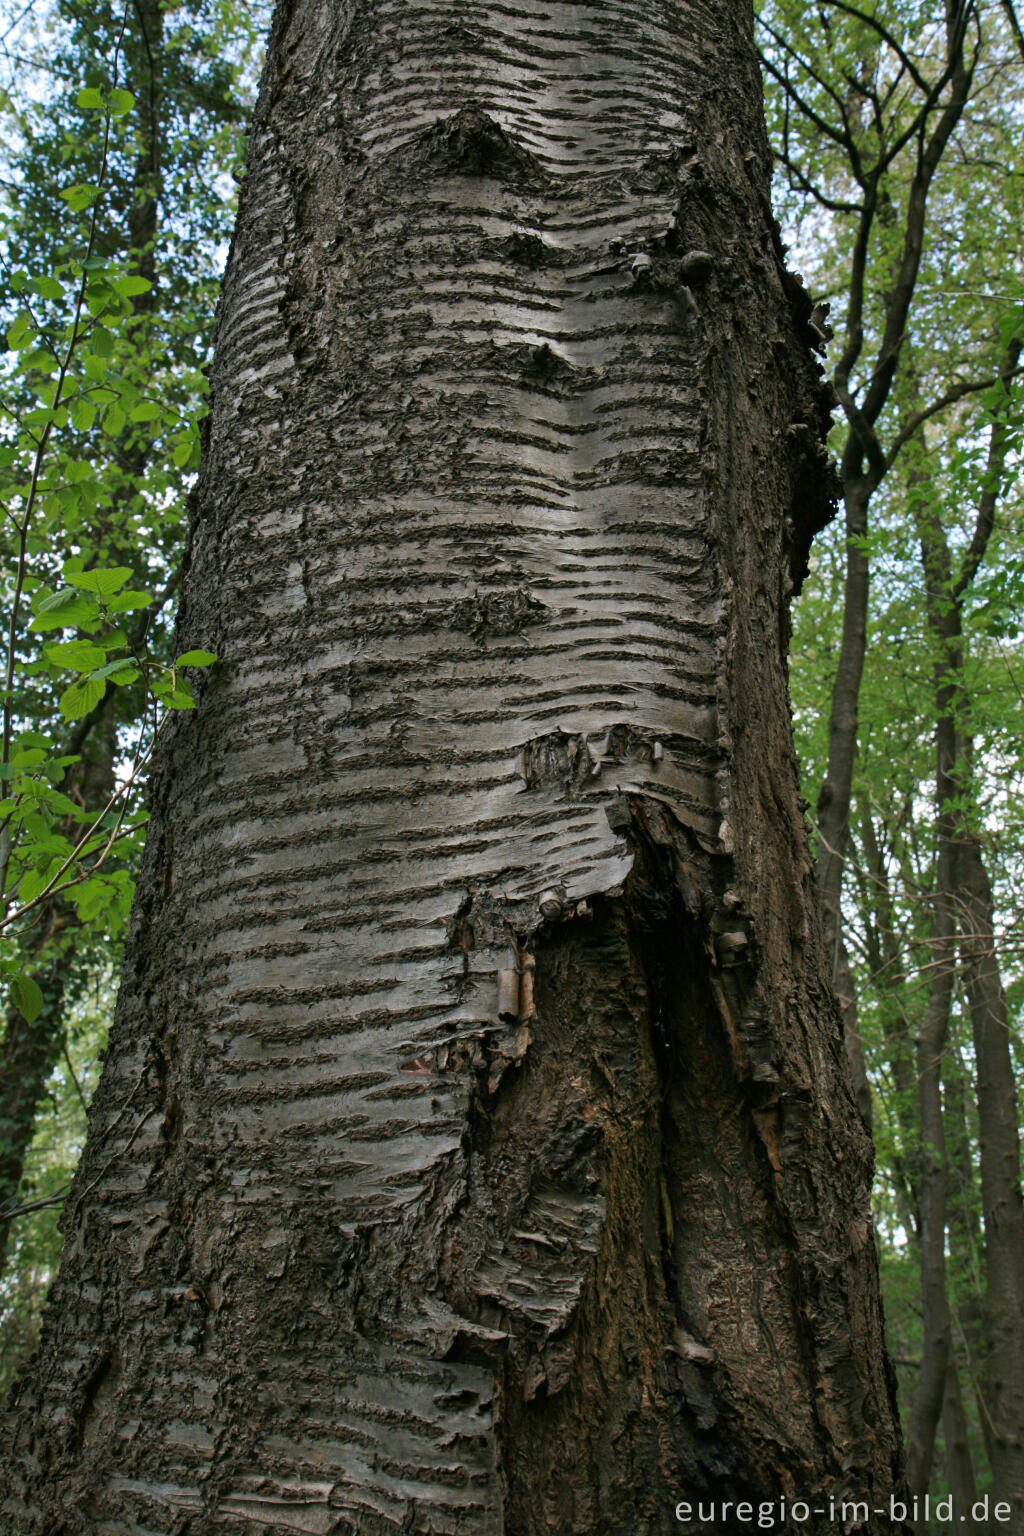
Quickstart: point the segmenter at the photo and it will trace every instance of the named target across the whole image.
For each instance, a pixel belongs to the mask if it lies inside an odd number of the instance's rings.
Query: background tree
[[[1013,101],[1022,62],[1015,16],[1006,6],[951,6],[941,21],[930,12],[827,3],[799,23],[781,7],[763,13],[766,65],[779,86],[773,128],[789,187],[791,227],[808,230],[815,280],[837,309],[835,383],[845,419],[840,448],[847,514],[844,576],[832,564],[798,616],[796,693],[809,776],[821,775],[818,815],[822,902],[833,939],[837,979],[845,984],[846,946],[854,951],[855,984],[846,986],[847,1037],[855,1061],[865,1034],[876,1126],[894,1256],[909,1239],[920,1255],[924,1335],[909,1398],[909,1475],[916,1492],[927,1488],[936,1426],[947,1405],[946,1478],[958,1492],[974,1482],[965,1455],[958,1371],[971,1378],[981,1463],[989,1459],[999,1495],[1021,1501],[1024,1410],[1015,1383],[1024,1378],[1019,1327],[1024,1256],[1012,1034],[1003,992],[989,863],[1020,858],[1012,825],[996,851],[989,805],[1001,773],[1018,774],[1020,737],[1005,703],[1015,681],[1005,643],[1017,632],[996,592],[1012,586],[1019,539],[1019,502],[1000,497],[1019,436],[1021,299],[1019,131]],[[935,742],[933,814],[925,814],[928,738]],[[978,1098],[964,1110],[964,1071],[977,1073]],[[922,550],[916,571],[908,552],[907,529],[916,529]],[[830,711],[818,688],[822,672],[833,681]],[[812,722],[830,719],[828,754]],[[968,1042],[958,1028],[964,1011],[974,1026]],[[848,903],[838,924],[844,866]],[[834,603],[842,593],[841,640]],[[946,1289],[960,1291],[951,1315]]]

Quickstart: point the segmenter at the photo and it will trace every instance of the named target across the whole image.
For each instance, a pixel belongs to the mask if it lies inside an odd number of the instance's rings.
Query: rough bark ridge
[[[730,2],[297,0],[277,15],[219,323],[213,404],[181,629],[222,661],[162,758],[127,973],[41,1354],[21,1384],[5,1509],[16,1532],[230,1532],[665,1533],[677,1499],[851,1495],[885,1506],[897,1456],[868,1210],[870,1150],[850,1093],[820,946],[789,730],[784,666],[790,575],[824,509],[806,494],[821,452],[822,394],[775,256],[750,16]]]

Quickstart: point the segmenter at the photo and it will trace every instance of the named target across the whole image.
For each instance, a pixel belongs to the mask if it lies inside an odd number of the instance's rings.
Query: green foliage
[[[206,390],[204,367],[215,289],[213,270],[229,233],[243,113],[262,16],[227,0],[75,6],[56,0],[33,16],[14,11],[23,64],[38,59],[38,82],[20,72],[4,98],[8,181],[5,236],[20,262],[0,275],[0,304],[8,350],[0,375],[0,499],[5,531],[6,667],[0,803],[0,966],[16,976],[44,962],[29,919],[39,903],[66,888],[101,948],[123,922],[145,818],[139,798],[141,775],[166,712],[193,707],[192,684],[182,670],[211,660],[171,661],[165,606],[173,594]],[[109,765],[101,795],[85,780],[100,736]]]
[[[101,114],[102,146],[97,183],[64,190],[68,212],[92,210],[49,273],[33,275],[21,270],[9,274],[9,289],[21,305],[7,331],[8,353],[0,502],[14,541],[0,766],[5,793],[0,803],[0,929],[11,935],[0,953],[0,967],[18,982],[12,995],[16,1005],[39,989],[26,975],[17,933],[40,902],[80,888],[79,918],[107,930],[120,926],[130,888],[124,863],[138,848],[145,819],[135,792],[165,711],[193,706],[189,682],[148,650],[145,639],[117,627],[120,616],[153,601],[140,589],[121,596],[134,567],[88,565],[81,551],[60,560],[61,585],[48,585],[44,576],[79,533],[100,527],[100,553],[114,531],[105,527],[103,456],[81,457],[82,440],[99,430],[117,439],[133,423],[146,423],[153,436],[168,432],[171,453],[191,434],[176,405],[145,397],[134,354],[136,299],[151,292],[153,283],[95,255],[114,122],[132,109],[134,97],[115,88],[80,92],[77,103]],[[77,803],[62,788],[81,759],[55,739],[60,725],[84,720],[101,710],[110,692],[135,687],[138,742],[130,771],[116,782],[102,807]],[[50,720],[33,719],[27,731],[22,712],[30,699],[50,703]],[[32,642],[46,633],[76,638]],[[24,598],[30,598],[32,619],[25,625]]]
[[[768,79],[767,114],[778,166],[776,209],[814,295],[829,299],[837,334],[828,355],[843,408],[832,441],[845,469],[856,468],[864,430],[855,413],[890,371],[893,385],[871,429],[885,462],[865,533],[852,540],[870,563],[868,632],[843,897],[843,922],[873,1098],[877,1177],[875,1202],[890,1339],[899,1362],[903,1407],[911,1401],[922,1345],[916,1222],[920,1150],[915,1052],[936,961],[933,916],[939,813],[951,811],[962,834],[979,838],[995,888],[999,950],[1020,1069],[1019,1019],[1024,987],[1019,943],[1024,769],[1024,660],[1020,617],[1024,595],[1024,509],[1019,484],[1024,392],[1014,349],[1024,332],[1024,157],[1019,105],[1024,59],[1004,5],[982,1],[939,14],[925,4],[826,0],[811,11],[788,0],[765,0],[758,23]],[[983,1343],[979,1333],[984,1294],[973,1049],[965,1004],[956,996],[942,1067],[948,1182],[946,1268],[957,1364],[965,1389],[976,1474],[985,1483]],[[847,537],[840,520],[816,543],[809,580],[795,609],[791,672],[795,730],[810,801],[826,775],[833,687],[842,637]],[[918,268],[906,317],[886,341],[895,294],[906,277],[905,252],[926,144],[958,90],[967,103],[937,161],[926,191]],[[958,740],[955,793],[935,804],[937,700],[945,688]],[[936,620],[956,610],[963,627],[956,644],[937,640]],[[944,68],[951,33],[964,25],[963,70]],[[935,549],[949,557],[945,576],[934,561]]]
[[[216,660],[209,651],[175,652],[168,616],[177,583],[207,389],[205,373],[219,268],[229,240],[248,109],[269,5],[225,0],[38,1],[33,7],[0,0],[0,76],[10,60],[11,76],[0,88],[0,214],[9,258],[0,265],[0,484],[0,629],[6,645],[0,780],[0,1000],[35,1030],[59,1082],[71,1083],[62,1053],[76,1035],[73,1006],[96,973],[115,975],[147,819],[142,794],[150,753],[174,713],[194,708],[193,685]],[[53,1207],[17,1218],[0,1305],[8,1357],[30,1339],[43,1286],[59,1251]],[[36,1146],[18,1200],[66,1185],[81,1133],[62,1088],[59,1136],[43,1102]],[[43,1081],[18,1084],[0,1053],[0,1123],[28,1125]],[[104,987],[102,1009],[72,1052],[85,1087],[110,998]],[[22,1148],[0,1139],[0,1169],[18,1165]],[[10,1111],[19,1091],[27,1095],[28,1121]]]

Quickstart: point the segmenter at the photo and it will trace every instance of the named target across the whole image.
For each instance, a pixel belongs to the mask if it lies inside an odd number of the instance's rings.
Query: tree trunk
[[[6,1506],[13,1530],[246,1532],[669,1533],[691,1499],[694,1531],[731,1530],[715,1499],[864,1499],[863,1530],[884,1531],[899,1458],[868,1204],[871,1148],[853,1101],[818,927],[784,687],[790,553],[823,518],[822,399],[817,372],[786,300],[773,227],[750,15],[734,6],[543,0],[520,7],[292,0],[276,17],[219,323],[212,409],[179,636],[221,660],[163,750],[116,1026],[66,1224],[65,1256],[37,1360],[19,1385]]]
[[[838,974],[843,876],[848,846],[853,774],[857,748],[860,688],[866,651],[869,586],[869,558],[864,542],[867,536],[870,488],[861,475],[848,474],[844,487],[845,524],[847,537],[842,634],[829,718],[829,749],[826,773],[819,792],[817,810],[819,840],[818,883],[827,952],[835,981]]]
[[[1001,1498],[1012,1505],[1014,1531],[1024,1531],[1024,1341],[1020,1324],[1024,1313],[1024,1207],[1022,1203],[1018,1126],[1019,1110],[1009,1036],[1009,1021],[995,945],[993,904],[988,878],[976,837],[965,827],[958,846],[959,886],[963,907],[961,948],[976,1058],[981,1180],[985,1235],[985,1304],[988,1356],[985,1376],[991,1427],[991,1454],[994,1482]]]
[[[955,1510],[971,1514],[976,1498],[976,1487],[966,1418],[960,1386],[956,1359],[951,1352],[948,1364],[942,1417],[945,1448],[946,1480]],[[970,1528],[975,1523],[969,1518],[961,1522]]]
[[[951,1353],[951,1320],[946,1285],[946,1209],[947,1177],[942,1086],[942,1061],[948,1033],[955,973],[954,897],[956,866],[954,797],[957,789],[956,665],[961,653],[955,608],[942,598],[948,589],[948,572],[943,572],[934,544],[922,532],[922,554],[926,581],[929,619],[935,643],[936,764],[935,791],[937,849],[931,930],[929,1003],[917,1044],[917,1089],[920,1143],[919,1226],[923,1334],[921,1367],[907,1427],[907,1480],[911,1493],[921,1497],[929,1490],[935,1437],[942,1412]]]
[[[5,1267],[12,1226],[11,1212],[16,1208],[26,1159],[33,1139],[37,1111],[44,1098],[47,1082],[58,1058],[65,1035],[63,1007],[66,967],[63,954],[55,962],[34,975],[44,997],[43,1009],[31,1025],[14,1006],[8,1008],[0,1051],[0,1275]],[[44,915],[49,925],[58,919],[58,903],[53,903]]]
[[[873,1119],[871,1086],[867,1071],[863,1042],[860,1030],[856,989],[847,949],[840,929],[836,937],[836,962],[835,988],[840,1010],[842,1032],[854,1094],[861,1115],[870,1136]]]

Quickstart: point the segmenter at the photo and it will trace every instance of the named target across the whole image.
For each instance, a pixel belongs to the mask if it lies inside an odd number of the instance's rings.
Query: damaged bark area
[[[853,1344],[857,1271],[871,1272],[870,1218],[862,1197],[871,1162],[863,1140],[843,1146],[822,1116],[816,1085],[792,1073],[790,1020],[770,993],[753,920],[738,889],[734,859],[706,852],[661,801],[633,792],[604,805],[610,829],[628,847],[631,866],[622,884],[579,900],[551,887],[532,911],[467,896],[450,933],[469,970],[478,931],[489,946],[504,932],[509,963],[496,972],[498,1028],[457,1053],[446,1043],[416,1065],[429,1074],[469,1068],[475,1080],[471,1103],[472,1156],[441,1240],[440,1281],[452,1313],[471,1325],[451,1342],[451,1358],[490,1358],[496,1377],[495,1423],[509,1531],[671,1530],[674,1502],[727,1489],[734,1501],[793,1498],[799,1486],[790,1469],[798,1445],[821,1498],[852,1501],[878,1430],[863,1421],[864,1396],[889,1387]],[[592,774],[596,755],[585,739],[555,735],[531,743],[522,756],[529,788],[556,781],[577,797],[579,762]],[[846,1162],[845,1187],[824,1200],[819,1170]],[[630,1522],[619,1527],[606,1512],[628,1508]],[[779,1445],[792,1448],[780,1469]],[[779,1284],[792,1265],[795,1284]]]
[[[870,1150],[852,1099],[821,952],[789,725],[784,669],[791,559],[820,510],[806,474],[808,430],[820,417],[820,378],[784,290],[765,199],[769,173],[750,20],[730,3],[435,0],[289,0],[276,20],[217,332],[211,408],[179,633],[220,658],[162,750],[124,982],[39,1357],[18,1386],[2,1511],[16,1536],[254,1536],[269,1529],[337,1536],[669,1536],[680,1499],[858,1498],[877,1532],[899,1464],[869,1222]]]

